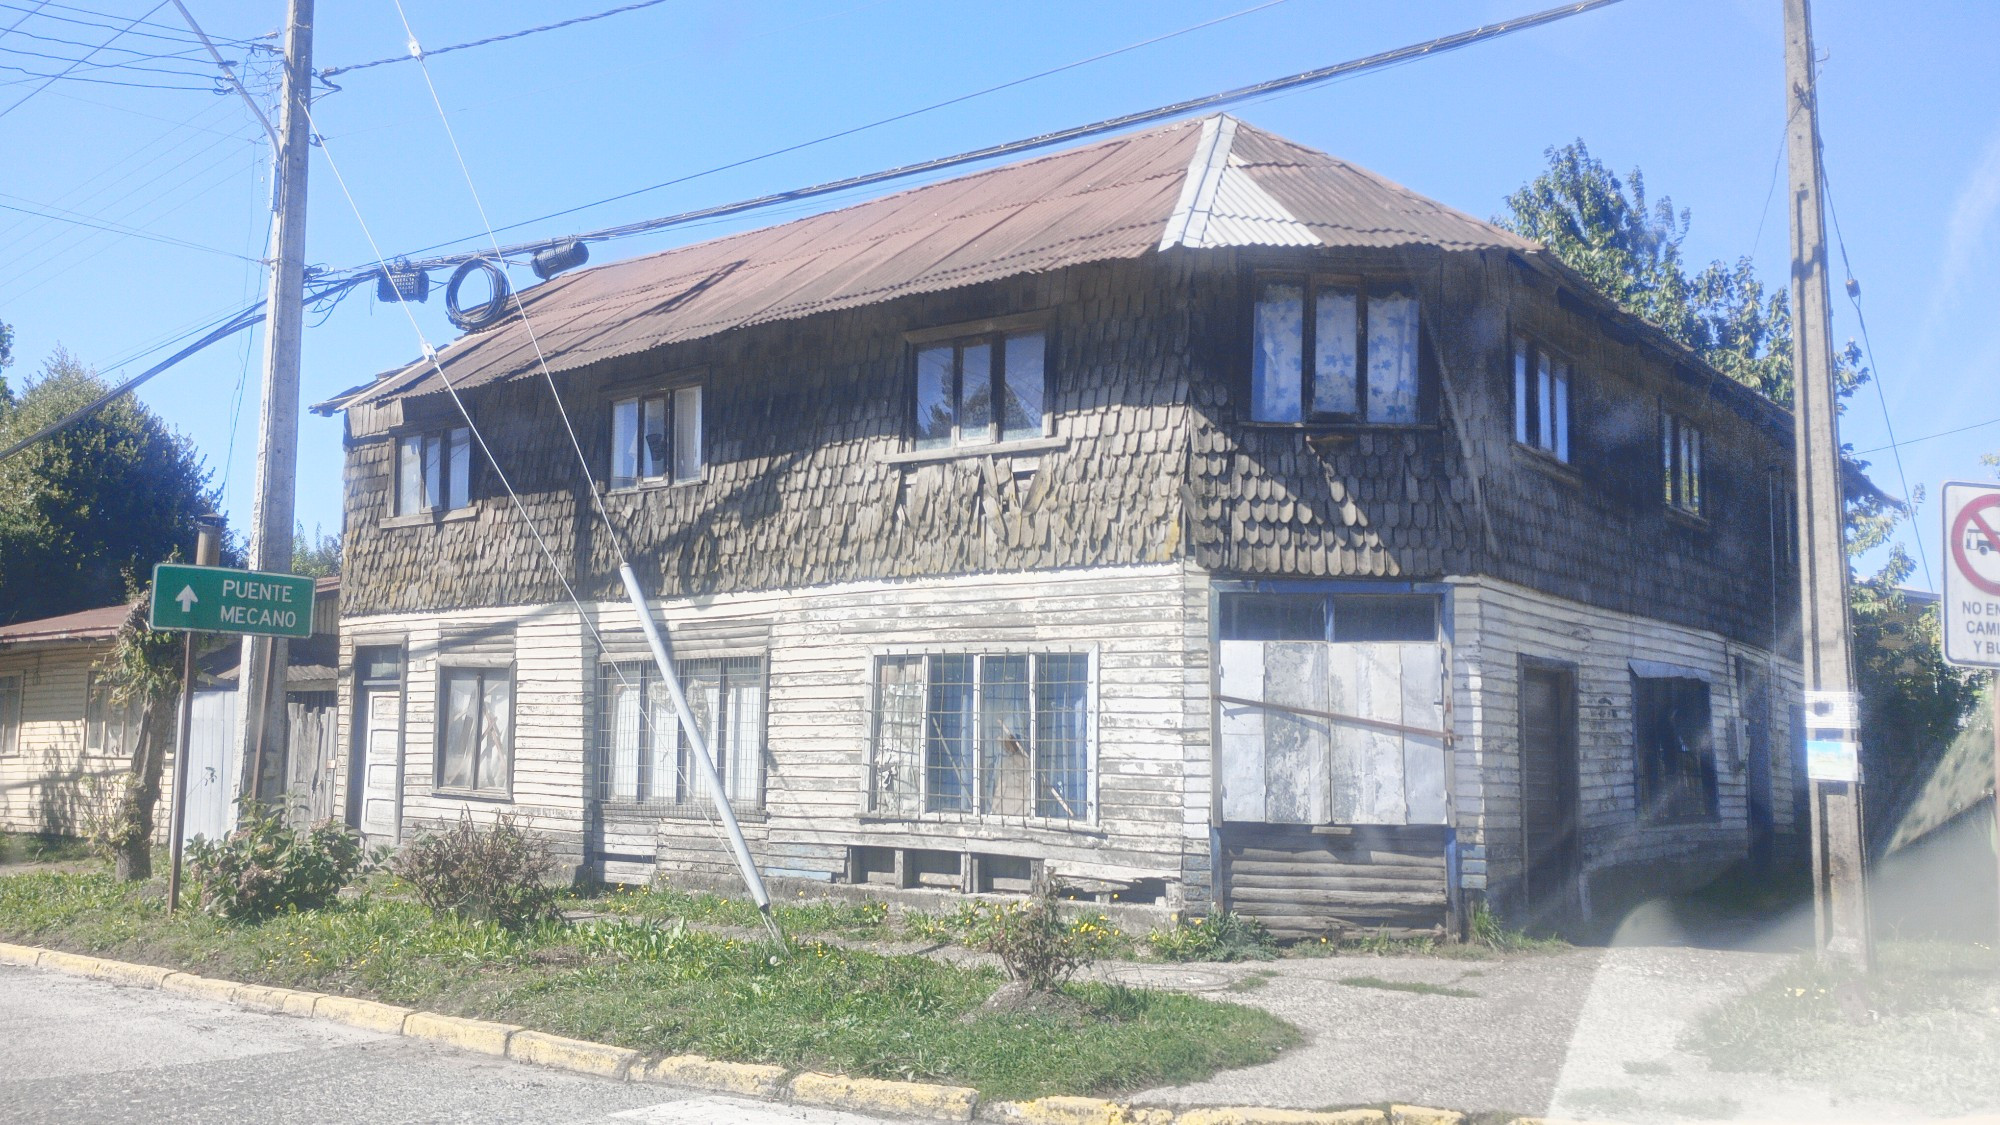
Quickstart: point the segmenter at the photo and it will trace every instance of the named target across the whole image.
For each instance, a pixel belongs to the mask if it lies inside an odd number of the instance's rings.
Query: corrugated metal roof
[[[114,637],[132,610],[131,603],[84,610],[69,614],[0,626],[0,649],[34,644],[104,640]]]
[[[521,301],[551,372],[749,326],[1095,261],[1130,258],[1174,246],[1291,245],[1536,249],[1533,243],[1430,200],[1352,165],[1218,114],[958,177],[812,217],[565,275],[521,292]],[[538,373],[534,344],[518,316],[452,342],[437,357],[454,384],[463,389]],[[420,361],[316,407],[323,411],[446,389],[429,363]]]

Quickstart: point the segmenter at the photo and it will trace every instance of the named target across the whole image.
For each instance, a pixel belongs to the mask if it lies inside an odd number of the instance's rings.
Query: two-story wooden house
[[[968,891],[1022,889],[1037,865],[1121,900],[1250,913],[1293,935],[1339,926],[1430,929],[1481,896],[1518,921],[1603,917],[1640,894],[1680,888],[1800,828],[1793,793],[1789,416],[1615,307],[1536,245],[1331,157],[1219,115],[1031,159],[779,225],[565,275],[523,292],[524,311],[320,406],[346,415],[346,564],[341,670],[348,815],[369,836],[392,842],[441,819],[510,809],[560,838],[588,871],[611,878],[728,876],[731,864],[616,575],[615,536],[642,572],[759,863],[781,878]]]

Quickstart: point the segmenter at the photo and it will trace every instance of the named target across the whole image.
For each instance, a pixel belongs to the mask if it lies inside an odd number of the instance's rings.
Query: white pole
[[[783,939],[773,914],[768,893],[754,862],[705,739],[695,722],[666,645],[666,641],[653,615],[637,576],[629,564],[620,564],[620,575],[663,680],[669,692],[681,728],[689,742],[694,760],[699,764],[744,880],[774,938]]]

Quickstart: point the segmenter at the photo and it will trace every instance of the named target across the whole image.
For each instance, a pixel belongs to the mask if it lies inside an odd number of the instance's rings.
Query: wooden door
[[[1521,668],[1519,714],[1522,757],[1523,893],[1527,924],[1542,929],[1558,929],[1577,919],[1580,860],[1575,674],[1572,668],[1528,663]]]
[[[354,776],[358,781],[358,799],[350,804],[357,814],[355,825],[370,843],[393,843],[398,839],[400,819],[402,693],[399,686],[364,686],[359,690],[360,704],[356,710],[361,717]]]

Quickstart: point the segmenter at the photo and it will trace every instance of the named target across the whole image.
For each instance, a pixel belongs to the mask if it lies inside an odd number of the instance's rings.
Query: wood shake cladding
[[[603,499],[648,587],[669,598],[882,579],[1144,564],[1183,558],[1225,576],[1425,579],[1485,573],[1599,608],[1636,613],[1770,647],[1785,630],[1791,600],[1770,554],[1774,491],[1790,471],[1783,412],[1629,332],[1497,253],[1268,251],[1173,251],[1132,262],[1084,266],[734,332],[605,363],[562,378],[593,476],[607,475],[611,397],[694,378],[703,383],[705,477],[694,483],[611,491]],[[1248,421],[1249,312],[1258,272],[1271,266],[1390,281],[1419,298],[1428,417],[1413,424],[1279,425]],[[476,473],[472,509],[416,526],[385,526],[393,443],[367,436],[349,444],[347,613],[367,614],[567,601],[555,573],[490,472]],[[910,332],[1035,312],[1047,316],[1050,437],[1010,453],[966,449],[909,457]],[[603,521],[577,519],[587,484],[538,379],[475,391],[473,412],[565,576],[586,600],[620,596]],[[1511,348],[1523,333],[1572,362],[1569,465],[1515,442]],[[1703,517],[1671,512],[1661,498],[1659,419],[1669,409],[1703,429],[1707,462]],[[450,402],[434,397],[405,404],[411,427],[455,418]]]
[[[1187,269],[1123,264],[1087,267],[727,334],[617,363],[571,382],[565,398],[596,477],[605,476],[608,396],[596,388],[693,370],[705,374],[706,476],[700,483],[607,493],[606,505],[647,585],[667,598],[898,577],[1157,562],[1177,556],[1181,526],[1178,477],[1187,438],[1181,410],[1188,384]],[[566,601],[562,587],[490,472],[476,475],[471,518],[384,528],[391,477],[391,443],[367,438],[350,444],[347,492],[349,615]],[[1024,456],[978,454],[918,463],[885,461],[903,450],[910,389],[905,331],[1049,309],[1052,447]],[[472,395],[474,416],[567,576],[586,599],[619,596],[614,557],[600,520],[576,521],[584,480],[540,381],[525,381]],[[415,402],[408,416],[431,410],[443,423],[452,416],[449,402]]]

